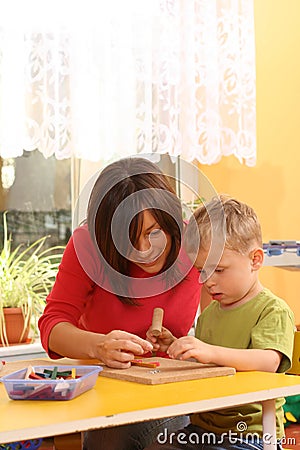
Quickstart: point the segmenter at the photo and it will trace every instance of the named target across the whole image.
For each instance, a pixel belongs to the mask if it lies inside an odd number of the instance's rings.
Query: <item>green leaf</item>
[[[44,248],[47,240],[51,236],[43,236],[28,246],[20,245],[12,251],[11,247],[12,237],[8,234],[7,223],[7,212],[3,212],[3,227],[4,233],[2,247],[0,254],[0,341],[3,345],[7,345],[7,339],[3,312],[3,308],[10,307],[21,307],[23,312],[24,320],[24,333],[29,322],[35,334],[37,334],[37,323],[38,319],[42,313],[46,303],[46,298],[52,288],[64,250],[64,246],[55,246],[48,248]]]

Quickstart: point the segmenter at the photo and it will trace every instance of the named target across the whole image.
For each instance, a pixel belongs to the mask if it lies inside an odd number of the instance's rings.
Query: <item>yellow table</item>
[[[107,378],[99,376],[94,388],[78,397],[68,401],[42,401],[10,400],[7,395],[3,384],[0,382],[0,443],[72,433],[80,431],[117,425],[170,416],[217,409],[254,402],[263,402],[263,420],[264,432],[274,436],[275,427],[274,398],[279,397],[300,394],[300,377],[292,375],[276,374],[260,372],[241,372],[236,375],[158,385],[146,385]],[[275,448],[275,442],[265,448]]]

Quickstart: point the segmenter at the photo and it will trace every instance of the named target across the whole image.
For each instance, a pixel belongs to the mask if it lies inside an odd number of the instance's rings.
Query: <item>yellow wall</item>
[[[226,192],[252,205],[259,215],[263,231],[264,242],[274,239],[300,240],[300,102],[300,0],[254,0],[255,14],[257,77],[257,165],[252,168],[241,165],[235,157],[223,158],[220,163],[212,166],[201,166],[201,170],[210,180],[218,192]],[[292,271],[276,268],[264,267],[261,272],[261,280],[263,284],[285,299],[293,309],[296,317],[296,323],[300,325],[300,271]]]

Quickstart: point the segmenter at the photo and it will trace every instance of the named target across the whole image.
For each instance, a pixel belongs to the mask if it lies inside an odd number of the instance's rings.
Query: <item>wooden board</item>
[[[80,365],[84,364],[91,365],[101,365],[103,368],[99,375],[111,378],[153,385],[204,378],[223,376],[235,374],[235,369],[230,367],[223,367],[207,364],[201,364],[197,362],[175,360],[156,357],[145,358],[145,362],[157,361],[161,364],[157,369],[145,368],[136,366],[132,366],[128,369],[114,369],[107,367],[96,360],[79,360],[64,358],[57,360],[51,360],[47,358],[21,361],[8,361],[0,372],[0,377],[29,366],[58,365]],[[158,369],[160,372],[153,372]]]
[[[151,357],[144,360],[148,362],[157,361],[161,364],[157,369],[147,368],[136,366],[132,366],[127,369],[116,369],[105,367],[99,375],[101,376],[140,383],[154,385],[182,381],[204,378],[233,375],[236,373],[235,369],[230,367],[223,367],[207,364],[202,364],[197,362],[183,361],[161,358]]]

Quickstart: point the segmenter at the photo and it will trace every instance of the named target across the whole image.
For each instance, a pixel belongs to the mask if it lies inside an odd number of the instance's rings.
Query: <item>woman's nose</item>
[[[148,237],[144,238],[140,238],[137,244],[137,250],[142,252],[146,252],[147,251],[151,248],[151,244],[150,241]]]

